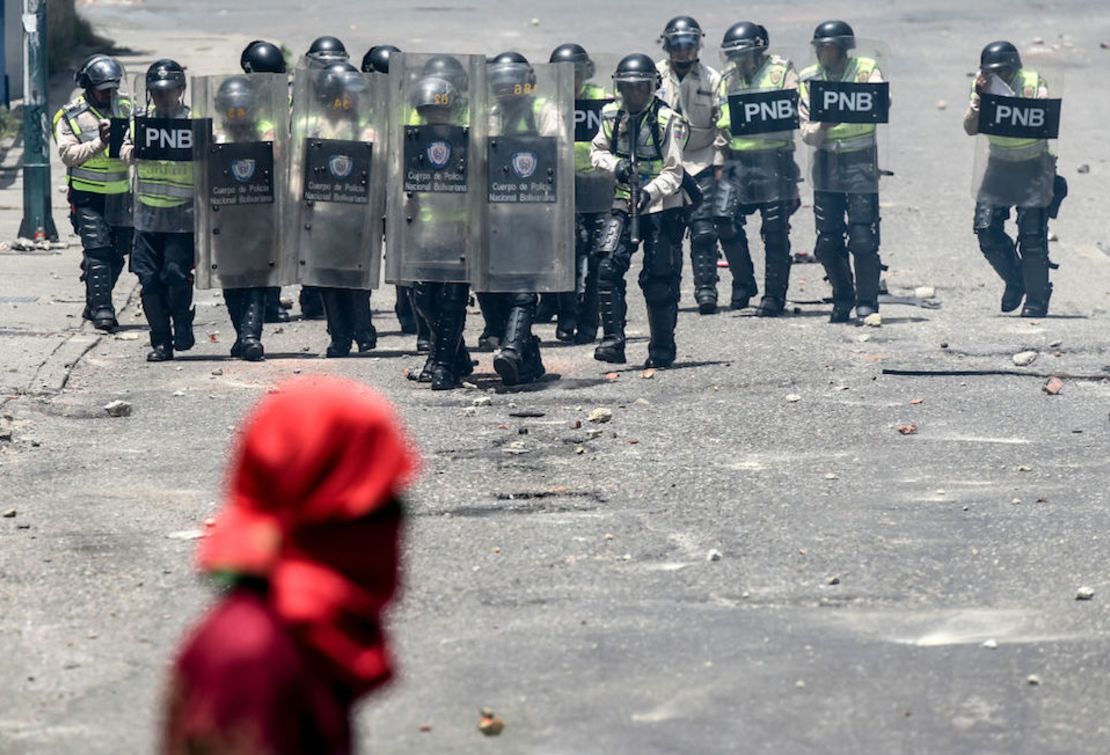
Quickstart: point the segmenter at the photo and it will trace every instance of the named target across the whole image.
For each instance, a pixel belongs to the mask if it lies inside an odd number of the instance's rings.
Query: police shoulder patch
[[[781,71],[776,70],[771,73],[771,83],[777,87],[782,81],[783,76]]]
[[[1024,87],[1023,93],[1023,97],[1028,98],[1034,98],[1036,94],[1035,86],[1028,85]]]
[[[857,73],[857,81],[860,83],[865,83],[869,80],[871,73],[868,71],[862,70]]]

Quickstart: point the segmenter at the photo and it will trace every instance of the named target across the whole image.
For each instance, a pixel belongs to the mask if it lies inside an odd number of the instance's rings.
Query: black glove
[[[640,199],[638,207],[638,212],[642,214],[646,213],[653,200],[653,199],[649,192],[645,190],[641,190],[640,195]]]
[[[620,183],[628,183],[633,175],[632,166],[630,160],[626,159],[621,159],[614,170],[616,180]]]

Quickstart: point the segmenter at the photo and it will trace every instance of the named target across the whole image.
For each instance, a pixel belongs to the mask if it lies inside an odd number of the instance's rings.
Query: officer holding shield
[[[815,254],[824,267],[833,295],[833,309],[829,322],[849,323],[853,307],[861,319],[877,311],[881,276],[878,149],[875,124],[819,122],[810,117],[816,103],[810,101],[811,81],[839,84],[881,84],[884,80],[877,60],[869,56],[849,54],[856,46],[856,36],[851,26],[844,21],[828,21],[816,26],[811,43],[818,61],[801,72],[799,108],[802,140],[813,149],[812,179],[814,184],[814,211],[817,235]],[[849,252],[854,263],[854,282]]]
[[[626,276],[633,255],[642,244],[644,256],[639,282],[646,301],[651,335],[645,367],[668,367],[676,360],[675,330],[680,293],[681,247],[684,231],[682,185],[683,176],[682,147],[686,139],[686,121],[655,95],[662,78],[650,56],[632,53],[621,60],[612,78],[619,100],[602,109],[602,125],[591,146],[591,162],[596,168],[613,174],[617,182],[613,208],[601,231],[599,246],[599,298],[603,340],[595,350],[595,360],[625,363]]]
[[[590,145],[597,132],[597,125],[592,128],[590,122],[603,106],[613,100],[612,93],[590,80],[595,77],[595,64],[581,44],[567,43],[556,47],[550,55],[550,63],[569,62],[574,64],[576,117],[581,116],[583,123],[576,123],[574,154],[575,159],[576,219],[575,233],[576,245],[576,285],[574,291],[557,294],[557,317],[556,338],[561,341],[582,344],[592,343],[596,338],[598,327],[597,257],[595,251],[602,222],[612,203],[613,178],[608,174],[594,169],[590,159]]]
[[[1048,223],[1066,192],[1066,183],[1055,174],[1056,160],[1045,139],[1001,135],[997,129],[986,135],[987,155],[985,169],[977,187],[974,226],[982,253],[1005,284],[1001,305],[1002,312],[1012,312],[1025,301],[1021,317],[1045,317],[1053,288],[1049,280]],[[969,136],[980,133],[981,100],[988,95],[999,95],[1020,106],[1021,101],[1044,100],[1049,97],[1048,83],[1037,71],[1024,67],[1018,49],[1009,41],[995,41],[981,51],[980,69],[973,85],[963,127]],[[1004,225],[1012,209],[1016,210],[1017,242],[1005,232]]]
[[[791,61],[768,52],[769,36],[764,26],[743,20],[726,30],[721,48],[726,64],[722,74],[718,147],[719,181],[715,215],[718,219],[718,233],[733,277],[732,302],[735,308],[746,306],[751,293],[757,290],[745,226],[747,216],[759,213],[762,219],[761,236],[765,249],[765,293],[757,310],[759,316],[779,316],[784,311],[790,275],[790,216],[798,206],[797,189],[800,173],[794,158],[797,96],[774,99],[765,95],[796,92],[799,78]],[[782,116],[785,109],[793,114],[772,123],[744,122],[746,113],[765,113],[769,108],[773,116]],[[734,114],[729,103],[733,103],[743,112]],[[783,131],[777,124],[792,120]],[[739,127],[733,132],[734,117]]]
[[[150,329],[151,350],[146,361],[160,362],[172,359],[175,351],[186,351],[194,346],[193,272],[195,256],[194,216],[193,207],[194,182],[193,161],[150,158],[137,148],[133,133],[127,133],[119,154],[124,161],[135,164],[134,218],[135,232],[132,269],[140,279],[142,304]],[[184,103],[186,79],[183,67],[175,60],[161,59],[151,65],[145,75],[146,99],[145,118],[162,119],[163,128],[153,127],[151,132],[163,134],[166,123],[180,135],[191,130],[191,111]]]
[[[71,222],[83,246],[82,277],[85,283],[85,301],[84,318],[92,321],[95,329],[113,333],[118,326],[112,296],[114,286],[124,268],[132,243],[128,168],[123,161],[108,154],[110,117],[130,119],[132,107],[131,98],[119,94],[124,71],[118,61],[103,53],[88,57],[74,74],[74,80],[83,92],[58,110],[53,119],[53,133],[60,157],[67,170],[68,197]]]
[[[714,159],[719,113],[717,100],[721,77],[716,70],[700,62],[699,55],[702,46],[703,32],[697,21],[690,16],[679,16],[668,21],[660,39],[668,58],[656,62],[661,76],[661,84],[656,95],[688,123],[688,136],[683,148],[683,166],[686,173],[696,179],[703,201],[692,209],[687,220],[690,239],[690,251],[696,302],[700,314],[713,314],[717,307],[717,233],[713,217],[714,197],[716,182]],[[756,294],[753,289],[748,296]]]

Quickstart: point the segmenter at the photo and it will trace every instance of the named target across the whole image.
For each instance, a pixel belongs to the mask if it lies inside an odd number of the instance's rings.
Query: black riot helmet
[[[721,52],[729,57],[765,51],[769,46],[769,34],[764,26],[749,21],[741,21],[730,26],[724,35],[721,44]]]
[[[251,83],[246,76],[233,76],[224,80],[218,88],[214,100],[215,108],[223,117],[226,123],[234,125],[248,124],[253,121],[257,97]]]
[[[368,89],[368,85],[361,72],[349,63],[341,61],[330,63],[319,75],[317,86],[317,96],[327,109],[337,113],[349,111],[353,108],[353,99]]]
[[[462,106],[462,98],[452,82],[437,76],[426,76],[419,80],[412,95],[412,105],[422,119],[429,123],[438,124],[449,124]]]
[[[442,54],[430,57],[423,67],[421,75],[425,77],[436,77],[450,82],[459,95],[468,91],[468,74],[458,59],[450,55]]]
[[[985,46],[981,52],[980,61],[980,69],[997,73],[1006,72],[1015,72],[1021,69],[1023,64],[1018,49],[1010,41],[995,41]]]
[[[272,43],[262,40],[255,40],[248,44],[241,53],[240,63],[242,70],[246,73],[286,73],[286,65],[283,53],[279,47]]]
[[[399,48],[392,45],[387,44],[383,45],[375,45],[364,55],[361,66],[361,70],[366,73],[378,73],[389,74],[389,67],[390,55],[395,52],[402,52]]]
[[[664,51],[670,52],[675,50],[692,48],[696,49],[700,48],[703,33],[701,27],[695,19],[689,16],[677,16],[667,22],[660,38],[663,44]]]
[[[595,75],[595,66],[584,47],[575,43],[565,43],[555,48],[550,55],[549,63],[570,62],[574,64],[576,76],[583,81],[590,79]]]
[[[179,63],[171,59],[160,59],[151,64],[147,71],[145,78],[147,91],[164,91],[176,89],[184,90],[186,86],[186,79],[184,69]]]
[[[845,21],[831,20],[822,23],[815,28],[811,42],[812,46],[835,45],[845,51],[855,48],[856,44],[854,29]]]
[[[527,59],[520,53],[510,51],[499,54],[487,62],[487,74],[490,90],[498,100],[510,100],[514,98],[532,94],[536,83],[535,73]]]
[[[86,59],[75,72],[74,77],[75,83],[84,90],[106,90],[119,88],[124,74],[122,66],[113,58],[104,54],[95,54]]]
[[[636,53],[625,56],[619,63],[613,76],[615,90],[620,94],[625,109],[633,113],[639,113],[650,104],[658,87],[661,83],[661,77],[652,58],[645,54]]]
[[[343,62],[348,60],[349,56],[344,44],[337,37],[325,35],[317,38],[312,42],[305,55],[311,64],[323,67],[335,62]]]

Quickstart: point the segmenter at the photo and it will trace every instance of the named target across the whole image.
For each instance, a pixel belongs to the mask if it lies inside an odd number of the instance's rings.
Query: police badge
[[[340,179],[345,178],[351,173],[354,163],[350,156],[342,154],[332,155],[328,160],[328,168],[330,173],[335,177]]]
[[[535,172],[538,162],[535,153],[531,152],[519,152],[514,154],[511,159],[511,165],[513,170],[519,178],[524,179],[530,178]]]
[[[435,141],[428,145],[426,152],[428,160],[435,169],[442,169],[447,165],[451,157],[452,149],[450,143],[443,141]]]
[[[254,176],[256,169],[256,159],[239,159],[232,162],[231,167],[231,171],[234,178],[241,183],[246,183]]]

